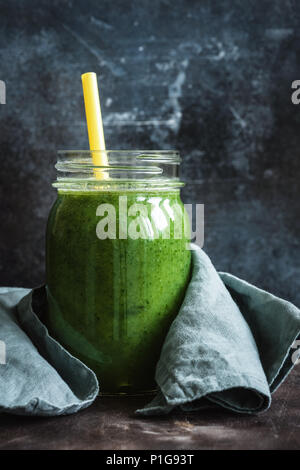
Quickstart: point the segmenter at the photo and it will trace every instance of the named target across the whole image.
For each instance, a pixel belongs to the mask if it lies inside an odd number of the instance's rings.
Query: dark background
[[[188,183],[183,191],[183,202],[205,203],[205,249],[219,270],[229,271],[296,303],[300,304],[299,279],[299,181],[300,107],[291,103],[291,82],[300,78],[300,3],[292,0],[213,0],[209,1],[177,0],[72,0],[66,1],[0,0],[0,77],[7,85],[7,105],[0,105],[0,285],[31,286],[44,282],[44,237],[47,215],[56,194],[51,184],[55,177],[56,150],[60,148],[88,148],[80,74],[94,70],[99,76],[107,148],[179,149],[183,157],[182,178]]]

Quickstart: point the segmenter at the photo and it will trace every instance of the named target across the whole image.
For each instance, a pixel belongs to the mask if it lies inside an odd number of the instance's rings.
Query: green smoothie
[[[180,238],[176,236],[179,219],[178,207],[183,208],[180,198],[179,189],[143,190],[122,191],[60,190],[49,217],[47,232],[47,268],[48,324],[50,332],[73,354],[94,370],[99,379],[101,390],[108,393],[133,393],[155,389],[155,368],[166,333],[182,302],[190,273],[191,252],[187,248],[188,239],[183,234]],[[142,203],[149,215],[139,213],[139,219],[133,215],[125,216],[128,230],[133,227],[143,236],[136,238],[120,238],[120,201],[119,196],[126,196],[127,207]],[[103,204],[114,206],[116,215],[115,238],[100,239],[97,233],[97,226],[102,219],[96,209]]]

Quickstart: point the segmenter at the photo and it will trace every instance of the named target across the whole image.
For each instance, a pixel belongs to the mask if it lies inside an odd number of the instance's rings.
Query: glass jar
[[[155,389],[155,368],[165,336],[180,307],[190,275],[191,253],[189,249],[189,222],[180,199],[180,187],[184,184],[178,179],[179,153],[171,151],[105,151],[109,166],[95,167],[92,163],[91,151],[59,151],[56,165],[59,175],[53,186],[59,191],[49,216],[46,241],[46,259],[48,314],[48,326],[51,334],[73,354],[94,370],[99,379],[101,391],[105,393],[141,393]]]

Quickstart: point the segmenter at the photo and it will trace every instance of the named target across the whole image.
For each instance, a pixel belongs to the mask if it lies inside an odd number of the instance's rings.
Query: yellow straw
[[[86,73],[81,76],[82,82],[85,106],[85,107],[90,149],[92,154],[93,164],[97,166],[108,166],[108,162],[106,152],[103,126],[100,103],[98,87],[96,74],[92,72],[89,73]],[[97,179],[106,179],[107,177],[106,173],[95,170],[95,175]],[[98,152],[102,150],[104,152]]]

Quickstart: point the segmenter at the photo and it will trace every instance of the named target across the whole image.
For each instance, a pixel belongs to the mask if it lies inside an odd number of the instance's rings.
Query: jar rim
[[[57,153],[60,158],[82,157],[85,159],[90,157],[92,161],[92,154],[104,154],[108,157],[115,159],[118,157],[122,160],[125,158],[136,158],[139,160],[148,161],[165,162],[177,164],[181,163],[180,152],[177,150],[142,150],[138,149],[130,150],[119,150],[115,149],[111,150],[110,149],[102,150],[78,150],[58,150]]]
[[[88,154],[92,152],[102,152],[119,153],[130,153],[137,154],[135,153],[141,154],[139,153],[154,154],[173,154],[179,155],[179,151],[175,149],[158,149],[154,150],[148,149],[107,149],[103,150],[97,149],[98,150],[84,149],[58,149],[57,152],[59,154],[77,153],[81,153]]]
[[[175,150],[58,150],[58,160],[55,166],[58,172],[57,180],[52,186],[62,188],[86,185],[94,188],[111,187],[114,185],[130,185],[143,186],[160,187],[164,186],[171,187],[180,187],[184,184],[178,179],[178,170],[181,160],[179,151]],[[94,153],[98,155],[105,154],[107,163],[100,165],[94,165]],[[103,176],[100,180],[95,177],[98,170]]]

